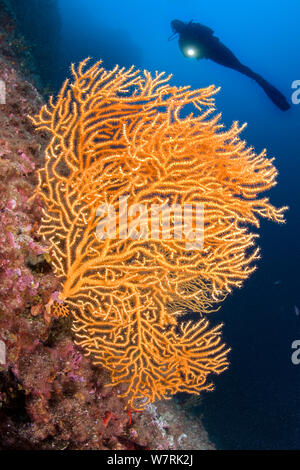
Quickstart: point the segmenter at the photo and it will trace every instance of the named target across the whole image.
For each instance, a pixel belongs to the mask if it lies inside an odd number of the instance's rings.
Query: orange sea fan
[[[149,72],[115,68],[111,71],[104,70],[99,62],[86,70],[86,59],[77,68],[72,67],[74,83],[65,82],[56,102],[51,99],[32,120],[37,129],[49,131],[50,138],[44,168],[40,170],[37,192],[44,200],[45,208],[40,233],[50,242],[54,256],[54,270],[62,279],[61,299],[70,307],[74,319],[73,326],[78,342],[93,359],[111,371],[113,384],[123,383],[131,405],[138,406],[181,390],[195,393],[212,387],[206,381],[209,372],[219,373],[227,367],[226,348],[220,343],[220,327],[209,330],[206,319],[196,323],[177,323],[177,317],[190,309],[205,314],[253,272],[259,250],[253,246],[257,235],[248,231],[249,224],[259,225],[259,216],[282,222],[285,208],[275,209],[266,198],[259,198],[259,194],[275,185],[276,170],[263,151],[259,156],[239,138],[242,128],[235,122],[229,131],[223,131],[219,115],[211,116],[214,110],[214,86],[199,90],[170,86],[169,78],[158,72],[153,78]],[[140,217],[138,223],[144,227],[144,236],[128,237],[134,231],[133,216],[128,216],[129,230],[126,237],[121,237],[124,228],[119,207],[120,198],[126,198],[126,205],[141,204],[148,209],[153,206],[179,206],[201,204],[204,208],[204,244],[201,250],[188,247],[186,233],[180,238],[174,238],[174,227],[166,240],[151,232],[149,222]],[[116,211],[118,222],[115,238],[98,239],[96,232],[97,227],[104,218],[97,210],[102,204],[110,204]],[[197,113],[184,116],[182,107],[192,105]],[[191,220],[195,222],[195,214],[192,210]]]

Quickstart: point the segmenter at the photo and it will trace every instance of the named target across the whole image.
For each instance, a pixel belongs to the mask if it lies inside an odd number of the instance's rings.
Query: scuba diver
[[[253,71],[248,67],[242,64],[232,52],[218,38],[214,36],[214,31],[210,28],[199,23],[190,22],[186,23],[179,20],[174,20],[170,23],[174,34],[168,39],[171,40],[177,33],[179,36],[179,46],[184,56],[190,58],[195,58],[198,60],[203,58],[210,59],[215,62],[238,71],[254,80],[258,83],[273,102],[276,105],[283,111],[289,110],[290,106],[283,94],[261,76]]]

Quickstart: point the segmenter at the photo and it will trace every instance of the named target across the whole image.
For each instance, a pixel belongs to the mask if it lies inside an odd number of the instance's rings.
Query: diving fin
[[[287,111],[291,107],[285,97],[277,88],[272,85],[267,81],[260,75],[254,72],[249,68],[243,65],[239,66],[241,67],[235,68],[242,73],[246,75],[254,80],[262,87],[265,92],[275,105],[283,111]]]
[[[275,105],[283,111],[287,111],[291,107],[290,105],[283,94],[275,87],[268,82],[260,76],[257,77],[259,78],[255,78],[256,82],[262,87],[265,92]]]

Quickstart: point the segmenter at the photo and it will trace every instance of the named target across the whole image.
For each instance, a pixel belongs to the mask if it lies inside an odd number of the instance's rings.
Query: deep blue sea
[[[300,316],[296,314],[300,308],[300,220],[299,215],[300,193],[300,105],[294,104],[284,113],[274,105],[257,84],[244,75],[208,60],[187,59],[180,52],[177,40],[167,41],[171,33],[170,22],[175,19],[198,22],[212,28],[223,43],[227,45],[241,61],[281,90],[291,103],[292,83],[300,78],[300,35],[299,28],[300,6],[299,0],[215,0],[207,3],[194,0],[153,0],[149,2],[115,0],[111,1],[89,0],[59,0],[62,22],[61,63],[57,71],[58,79],[63,81],[69,73],[69,64],[89,56],[95,59],[102,58],[107,69],[117,64],[127,66],[133,64],[142,69],[165,71],[173,74],[174,85],[190,85],[194,88],[201,88],[213,83],[222,88],[215,100],[218,110],[222,111],[223,122],[228,126],[235,120],[249,123],[242,136],[258,152],[267,147],[269,157],[274,155],[279,172],[278,185],[269,194],[274,204],[288,205],[287,222],[284,226],[269,222],[263,222],[259,231],[262,256],[257,270],[241,289],[235,291],[223,304],[220,311],[211,317],[213,323],[221,320],[225,323],[224,338],[232,349],[229,370],[215,379],[216,391],[203,395],[201,406],[197,408],[211,439],[219,449],[300,449],[300,365],[294,365],[291,360],[291,343],[300,337]]]

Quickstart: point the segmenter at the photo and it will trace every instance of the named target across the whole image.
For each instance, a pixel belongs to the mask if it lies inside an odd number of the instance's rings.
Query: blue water
[[[190,85],[194,88],[204,87],[212,83],[223,88],[216,99],[218,109],[222,111],[223,121],[227,126],[234,120],[249,122],[243,136],[258,152],[266,147],[270,156],[275,156],[279,173],[278,186],[269,193],[274,204],[290,206],[285,227],[263,222],[260,230],[262,257],[255,274],[247,281],[242,289],[234,292],[224,303],[219,313],[214,315],[214,321],[221,320],[225,322],[224,335],[226,341],[232,348],[230,369],[216,380],[216,390],[204,396],[199,412],[212,439],[220,449],[300,449],[300,367],[291,363],[291,343],[300,337],[300,316],[296,316],[295,305],[300,308],[299,241],[300,224],[299,215],[300,191],[299,179],[300,171],[300,105],[294,105],[285,113],[277,109],[256,83],[235,71],[227,69],[208,60],[197,61],[185,59],[180,52],[176,41],[167,41],[171,34],[170,21],[176,18],[185,21],[193,20],[211,27],[215,33],[238,57],[241,61],[263,76],[282,91],[290,101],[292,90],[291,85],[294,80],[300,80],[300,57],[299,26],[300,4],[298,0],[235,0],[203,2],[196,0],[153,0],[149,2],[116,0],[109,2],[94,0],[59,0],[62,22],[61,64],[57,72],[62,81],[69,72],[69,63],[90,56],[95,59],[102,58],[108,68],[118,63],[127,66],[132,64],[151,71],[162,70],[173,74],[173,83],[177,85]]]

